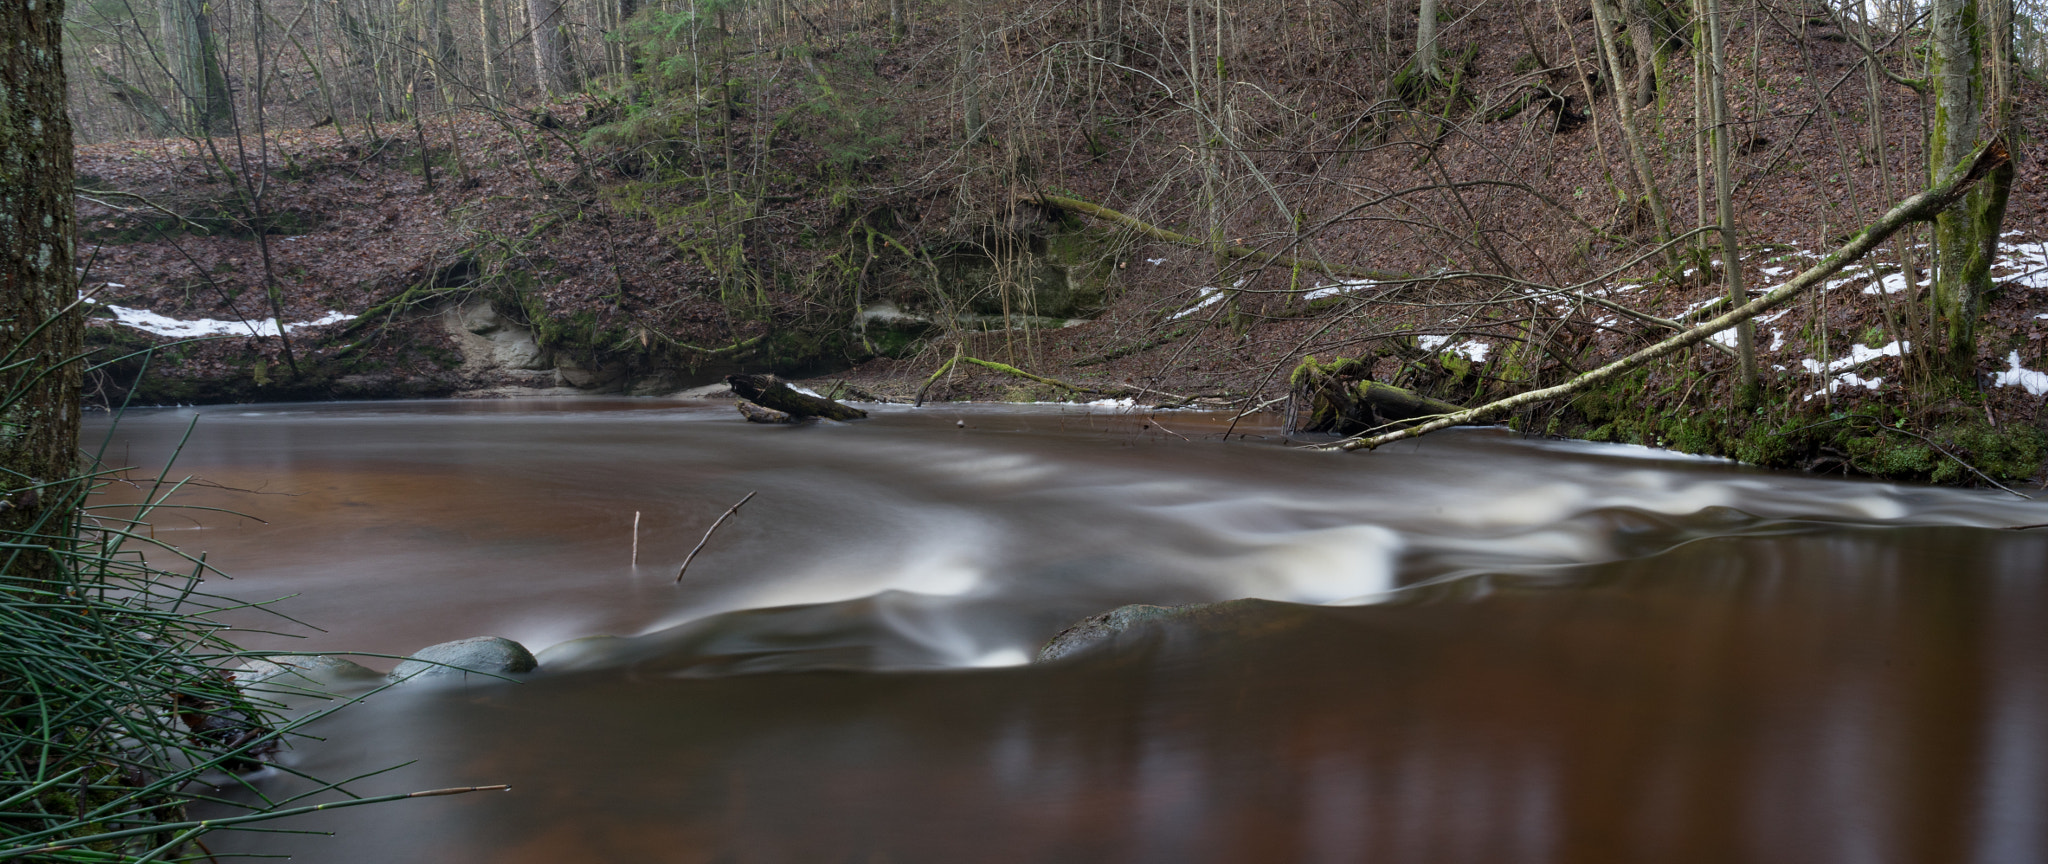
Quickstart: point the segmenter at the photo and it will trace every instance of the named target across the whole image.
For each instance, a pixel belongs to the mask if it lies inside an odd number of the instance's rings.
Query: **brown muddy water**
[[[232,508],[268,522],[207,511],[161,512],[156,534],[236,576],[214,588],[251,601],[293,594],[276,608],[321,630],[249,617],[251,647],[403,654],[435,642],[496,633],[541,649],[594,634],[625,637],[556,648],[526,680],[394,688],[321,722],[283,758],[293,770],[334,779],[405,764],[349,786],[359,795],[502,782],[514,790],[317,814],[289,826],[335,836],[241,834],[212,840],[215,852],[290,854],[298,862],[1559,862],[2048,862],[2048,535],[2004,527],[2048,522],[2048,506],[2000,493],[1914,488],[1782,474],[1633,448],[1523,440],[1491,429],[1454,432],[1364,455],[1293,451],[1268,427],[1223,443],[1217,418],[1048,407],[880,407],[871,421],[787,429],[744,425],[728,405],[597,400],[237,407],[130,412],[108,438],[111,461],[159,466],[195,416],[199,421],[172,474],[204,478],[184,503]],[[1271,601],[1204,624],[1157,625],[1056,664],[1024,665],[1039,645],[1073,620],[1126,603],[1181,604],[1247,597]],[[676,567],[720,512],[756,492],[675,584]],[[256,781],[270,795],[290,795],[305,783],[275,769]],[[634,512],[640,512],[639,567],[630,563]]]

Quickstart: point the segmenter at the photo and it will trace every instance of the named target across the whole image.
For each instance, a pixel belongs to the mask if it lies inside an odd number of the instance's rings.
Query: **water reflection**
[[[331,777],[418,759],[356,792],[507,781],[514,792],[324,814],[304,824],[343,831],[335,840],[246,836],[231,845],[318,861],[1036,862],[1045,861],[2024,861],[2047,854],[2048,538],[1995,526],[2048,521],[2041,506],[1988,495],[1762,474],[1728,463],[1607,456],[1484,433],[1437,438],[1399,452],[1343,457],[1169,439],[1129,418],[1033,413],[884,412],[872,423],[801,430],[750,430],[715,409],[621,402],[580,408],[342,407],[205,419],[185,469],[294,496],[205,495],[263,508],[270,525],[200,516],[202,541],[240,577],[234,591],[304,593],[291,610],[332,630],[304,641],[400,650],[486,631],[548,642],[611,632],[524,683],[382,694],[322,727],[329,742],[297,748],[294,767]],[[1122,603],[1211,601],[1240,595],[1273,598],[1202,626],[1156,626],[1059,665],[969,670],[1014,661],[1068,621]],[[676,587],[672,566],[725,506],[760,492]],[[145,416],[121,441],[146,456],[178,421]],[[639,571],[624,562],[632,509],[649,514]]]

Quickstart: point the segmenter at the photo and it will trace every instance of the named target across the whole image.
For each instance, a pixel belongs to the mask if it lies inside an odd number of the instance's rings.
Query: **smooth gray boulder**
[[[236,683],[243,688],[266,683],[286,687],[301,687],[321,689],[340,683],[375,680],[380,677],[375,671],[342,657],[329,655],[295,655],[287,654],[246,661],[246,668],[235,672]]]
[[[534,655],[520,643],[500,637],[476,637],[435,645],[418,651],[402,662],[386,677],[393,682],[458,675],[466,678],[469,671],[497,676],[530,672],[539,667]]]

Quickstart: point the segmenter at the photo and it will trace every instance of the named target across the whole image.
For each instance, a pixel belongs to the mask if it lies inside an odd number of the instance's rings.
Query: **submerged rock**
[[[1152,622],[1180,620],[1201,620],[1218,621],[1225,618],[1234,618],[1260,607],[1276,606],[1272,602],[1249,599],[1240,599],[1216,603],[1183,605],[1166,607],[1141,604],[1128,605],[1084,619],[1066,628],[1043,646],[1034,661],[1040,663],[1058,660],[1114,640],[1132,628]]]
[[[247,662],[247,668],[235,673],[236,683],[245,688],[259,684],[271,683],[285,687],[304,687],[319,688],[350,681],[368,681],[380,677],[375,671],[342,657],[327,655],[275,655]]]
[[[417,678],[431,678],[475,672],[490,675],[506,675],[530,672],[539,667],[534,655],[520,643],[500,637],[476,637],[431,646],[415,653],[396,667],[387,678],[394,682]]]

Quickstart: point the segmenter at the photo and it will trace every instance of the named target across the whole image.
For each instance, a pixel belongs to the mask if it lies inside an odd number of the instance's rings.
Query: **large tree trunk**
[[[574,91],[579,85],[569,61],[568,39],[565,31],[566,17],[563,0],[526,0],[533,27],[532,35],[536,65],[536,73],[541,84],[548,92],[560,94]]]
[[[1998,126],[1986,133],[1982,119],[1987,107],[1986,61],[1996,64],[1999,50],[2010,43],[2010,33],[1993,33],[1992,23],[2003,17],[1991,14],[1983,0],[1933,0],[1930,25],[1933,44],[1931,78],[1935,93],[1935,113],[1929,132],[1929,175],[1941,176],[1969,157],[1987,138],[2002,134],[2011,109],[2009,96],[1993,109]],[[1990,275],[2014,171],[2009,162],[1968,194],[1960,206],[1937,217],[1935,275],[1931,299],[1934,316],[1947,335],[1942,359],[1950,375],[1973,375],[1976,362],[1976,324],[1992,286]]]
[[[212,33],[211,16],[202,0],[164,0],[160,12],[160,27],[167,69],[187,129],[197,135],[224,132],[228,129],[231,106],[228,84],[218,58],[217,43]]]
[[[42,0],[36,3],[0,2],[0,81],[7,82],[0,95],[0,233],[5,262],[0,264],[0,527],[13,541],[41,535],[34,543],[62,544],[73,506],[64,485],[37,488],[75,475],[81,379],[82,319],[77,307],[78,278],[74,268],[73,148],[71,126],[65,107],[65,79],[61,56],[64,0]],[[48,580],[59,574],[54,555],[20,548],[0,550],[0,571],[10,580]]]
[[[754,405],[787,415],[787,419],[769,420],[757,420],[757,422],[784,422],[811,417],[821,417],[841,421],[866,418],[867,412],[831,400],[799,392],[774,375],[731,375],[726,379],[735,394]],[[748,419],[756,419],[751,413]]]

